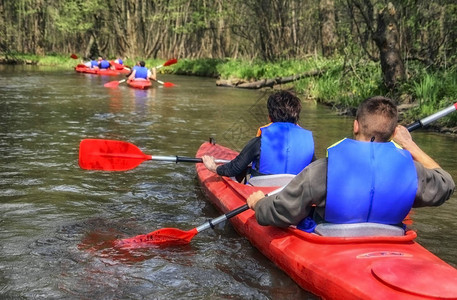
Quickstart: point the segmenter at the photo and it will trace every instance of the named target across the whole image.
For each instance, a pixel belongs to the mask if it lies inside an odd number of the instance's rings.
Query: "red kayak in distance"
[[[115,76],[120,75],[120,72],[116,70],[110,69],[98,69],[96,74],[101,75],[111,76]]]
[[[128,74],[132,71],[131,70],[130,68],[126,68],[123,64],[114,63],[116,62],[112,61],[110,62],[111,64],[114,68],[114,69],[122,74]]]
[[[89,68],[83,64],[80,64],[75,67],[75,71],[80,73],[93,74],[97,75],[114,76],[120,75],[120,72],[116,70],[108,69]]]
[[[127,84],[131,87],[138,89],[147,89],[151,87],[152,85],[151,81],[150,80],[142,79],[135,79],[133,80],[127,80]]]
[[[75,67],[75,71],[79,73],[95,74],[97,73],[97,69],[93,69],[88,67],[83,64],[79,64]]]
[[[417,233],[409,230],[399,235],[344,237],[324,236],[299,230],[293,227],[285,228],[258,225],[254,211],[249,209],[229,219],[238,233],[248,239],[256,248],[294,280],[302,288],[324,299],[457,299],[457,270],[436,256],[416,242]],[[277,188],[269,186],[256,186],[241,184],[227,177],[223,177],[211,172],[202,164],[196,164],[197,175],[203,190],[209,199],[222,213],[226,213],[246,204],[246,198],[255,191],[261,190],[266,194]],[[237,152],[219,145],[203,143],[195,157],[206,155],[230,160],[236,157]]]

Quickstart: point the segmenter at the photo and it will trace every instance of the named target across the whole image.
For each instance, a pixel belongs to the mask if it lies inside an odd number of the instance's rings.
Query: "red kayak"
[[[81,73],[95,74],[97,73],[97,69],[93,69],[88,67],[83,64],[79,64],[75,67],[75,71]]]
[[[235,229],[244,236],[260,251],[293,279],[304,289],[326,299],[457,299],[457,270],[414,241],[417,235],[414,231],[408,230],[405,235],[397,236],[330,237],[305,232],[292,227],[285,229],[269,226],[259,226],[252,210],[248,210],[230,219]],[[210,200],[221,212],[226,213],[245,204],[245,199],[254,191],[261,190],[265,193],[271,192],[276,187],[257,187],[240,184],[229,178],[219,176],[207,170],[203,164],[196,164],[199,181]],[[238,153],[222,146],[205,143],[199,149],[196,156],[211,155],[219,159],[233,159]]]
[[[114,68],[114,69],[122,74],[128,74],[132,71],[131,70],[130,68],[126,68],[123,64],[114,63],[116,62],[112,61],[110,62],[111,64]]]
[[[110,69],[98,69],[96,74],[101,75],[111,76],[115,76],[120,75],[120,72],[116,70]]]
[[[142,79],[136,79],[132,80],[127,80],[127,84],[132,87],[134,88],[141,89],[147,89],[151,87],[152,85],[151,81],[150,80]]]
[[[94,74],[98,75],[115,76],[119,75],[120,73],[119,71],[110,69],[106,69],[90,68],[82,64],[80,64],[75,67],[75,71],[81,73]]]

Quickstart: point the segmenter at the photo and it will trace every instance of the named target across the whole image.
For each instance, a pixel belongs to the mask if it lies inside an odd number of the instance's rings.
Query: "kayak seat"
[[[337,224],[327,223],[322,223],[317,225],[314,231],[318,234],[322,236],[337,237],[360,237],[383,236],[405,236],[405,231],[400,227],[391,225],[366,222],[368,223]]]
[[[290,174],[275,174],[273,175],[269,175],[255,176],[250,178],[248,182],[248,184],[253,186],[260,187],[282,186],[284,186],[288,184],[296,175]]]

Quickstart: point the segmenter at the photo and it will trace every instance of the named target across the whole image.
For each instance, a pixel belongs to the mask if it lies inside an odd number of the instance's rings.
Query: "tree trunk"
[[[322,52],[325,58],[331,56],[335,53],[337,43],[336,40],[336,30],[335,9],[333,0],[321,0],[320,3],[321,25]]]
[[[374,37],[377,47],[379,48],[381,65],[383,76],[385,86],[390,90],[394,90],[398,82],[404,80],[406,77],[405,69],[400,52],[400,44],[398,31],[395,18],[396,14],[395,7],[389,2],[387,9],[383,9],[379,12],[378,17],[377,30]]]
[[[96,59],[96,57],[91,57],[95,54],[90,52],[92,51],[91,50],[95,41],[93,34],[90,34],[90,38],[88,43],[87,44],[86,48],[84,52],[84,57],[90,59]],[[98,52],[97,55],[98,57]]]

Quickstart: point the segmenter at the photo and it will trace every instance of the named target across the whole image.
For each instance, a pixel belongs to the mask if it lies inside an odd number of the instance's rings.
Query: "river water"
[[[132,170],[120,172],[86,171],[78,167],[79,142],[87,137],[128,141],[136,145],[146,154],[170,156],[193,156],[201,143],[213,136],[220,144],[239,150],[255,133],[258,127],[267,123],[265,105],[269,92],[215,87],[214,79],[161,75],[159,79],[177,84],[171,88],[157,87],[144,91],[131,89],[122,82],[117,89],[104,88],[103,84],[123,77],[103,77],[76,73],[72,70],[27,66],[0,66],[0,278],[0,298],[91,299],[310,299],[317,298],[303,290],[233,230],[229,223],[220,225],[195,237],[189,246],[118,251],[110,247],[113,240],[169,227],[185,230],[191,229],[220,214],[207,200],[200,190],[193,164],[147,161]],[[455,195],[441,207],[414,210],[412,227],[418,231],[418,242],[453,266],[457,266],[457,200]],[[317,157],[324,157],[326,147],[346,136],[351,136],[352,118],[343,117],[326,107],[305,101],[300,124],[314,132]],[[419,131],[413,133],[416,142],[457,179],[456,149],[455,137]]]

